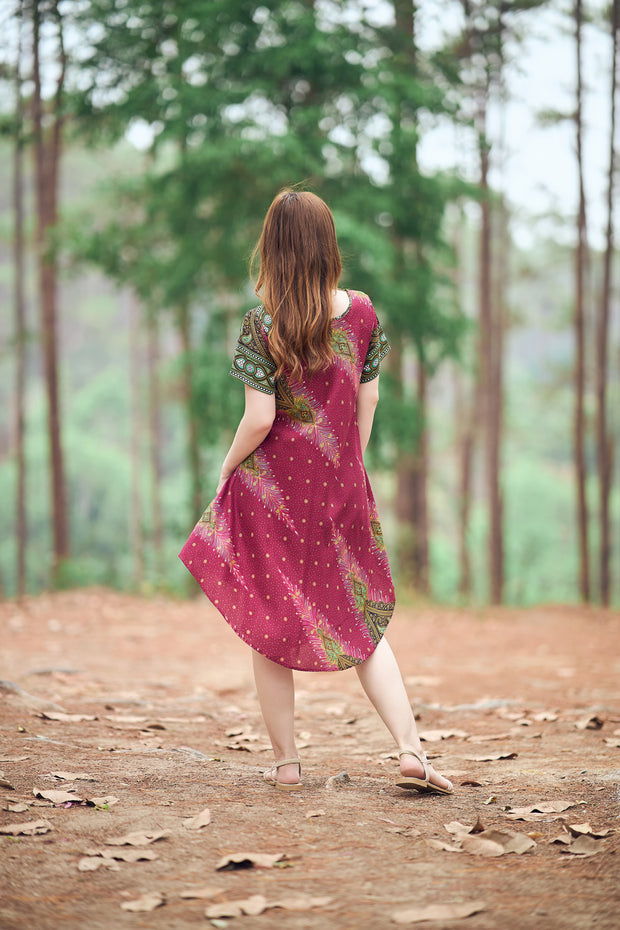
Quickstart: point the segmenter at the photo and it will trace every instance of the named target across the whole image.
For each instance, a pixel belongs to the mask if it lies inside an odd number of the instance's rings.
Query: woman
[[[265,773],[265,781],[284,791],[301,791],[301,765],[295,748],[293,669],[321,671],[355,667],[363,687],[397,744],[400,763],[399,787],[442,794],[451,793],[452,785],[432,769],[422,750],[414,718],[396,660],[383,634],[394,610],[394,591],[376,508],[362,457],[370,436],[378,394],[379,367],[390,348],[369,298],[360,292],[338,289],[341,267],[333,216],[324,202],[313,193],[285,190],[270,205],[256,251],[260,251],[260,271],[255,292],[263,295],[263,304],[245,314],[230,373],[245,384],[245,411],[224,461],[215,498],[190,536],[179,556],[236,633],[252,647],[255,680],[261,708],[276,763]]]

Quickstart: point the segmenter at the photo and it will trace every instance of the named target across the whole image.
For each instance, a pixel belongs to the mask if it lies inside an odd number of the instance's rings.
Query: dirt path
[[[0,690],[0,772],[11,787],[0,788],[0,831],[11,825],[44,820],[41,835],[0,835],[0,929],[7,930],[228,927],[305,928],[387,928],[406,924],[406,912],[434,905],[471,905],[480,911],[465,919],[441,917],[420,926],[477,929],[618,928],[620,903],[620,615],[610,612],[565,608],[489,611],[399,608],[390,631],[431,757],[456,786],[453,797],[410,796],[392,785],[396,766],[390,741],[362,694],[354,672],[298,675],[298,726],[304,761],[304,793],[291,797],[262,784],[261,775],[271,757],[256,705],[248,652],[204,599],[191,603],[133,598],[101,589],[44,596],[22,604],[0,603],[0,676],[24,691]],[[270,868],[215,871],[221,858],[235,853],[285,855]],[[142,847],[110,845],[108,840],[139,831],[168,834]],[[148,892],[160,893],[165,903],[150,912],[131,912],[120,907]],[[86,800],[54,806],[33,791],[64,790]],[[255,897],[246,907],[264,913],[225,918],[230,902]],[[573,837],[566,827],[586,823],[605,837]],[[109,858],[129,849],[156,857],[133,862]],[[183,823],[208,807],[211,822],[200,828]],[[513,832],[524,853],[502,853]],[[81,715],[88,719],[46,719],[43,713]],[[326,782],[343,771],[351,780],[343,786]],[[487,834],[465,834],[479,819]],[[544,805],[542,813],[519,811],[511,811]],[[203,898],[181,896],[199,890]]]

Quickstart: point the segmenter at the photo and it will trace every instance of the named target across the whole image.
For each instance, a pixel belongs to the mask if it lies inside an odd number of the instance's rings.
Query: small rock
[[[326,782],[325,787],[330,788],[342,788],[351,785],[351,779],[347,772],[344,771],[336,775],[329,777]]]

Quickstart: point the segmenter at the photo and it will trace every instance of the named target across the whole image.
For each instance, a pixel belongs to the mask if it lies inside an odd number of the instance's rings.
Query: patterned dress
[[[350,290],[348,309],[331,323],[334,358],[329,368],[297,383],[274,378],[275,364],[268,351],[271,318],[263,306],[250,310],[244,318],[230,374],[259,391],[276,395],[276,413],[272,428],[260,446],[241,463],[206,510],[181,551],[180,558],[240,638],[269,659],[292,669],[319,671],[344,669],[361,663],[370,656],[383,635],[394,608],[394,590],[377,510],[363,463],[356,414],[356,400],[359,384],[374,379],[389,346],[368,296]]]

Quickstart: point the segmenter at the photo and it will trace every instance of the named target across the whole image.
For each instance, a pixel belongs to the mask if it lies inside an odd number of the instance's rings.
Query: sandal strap
[[[428,766],[428,761],[425,753],[419,753],[415,750],[409,748],[401,750],[398,753],[399,760],[404,755],[411,755],[419,761],[423,768],[424,777],[427,781],[429,777]]]
[[[299,758],[283,760],[274,763],[273,767],[277,769],[283,766],[290,764],[294,764],[301,765],[301,761]]]

